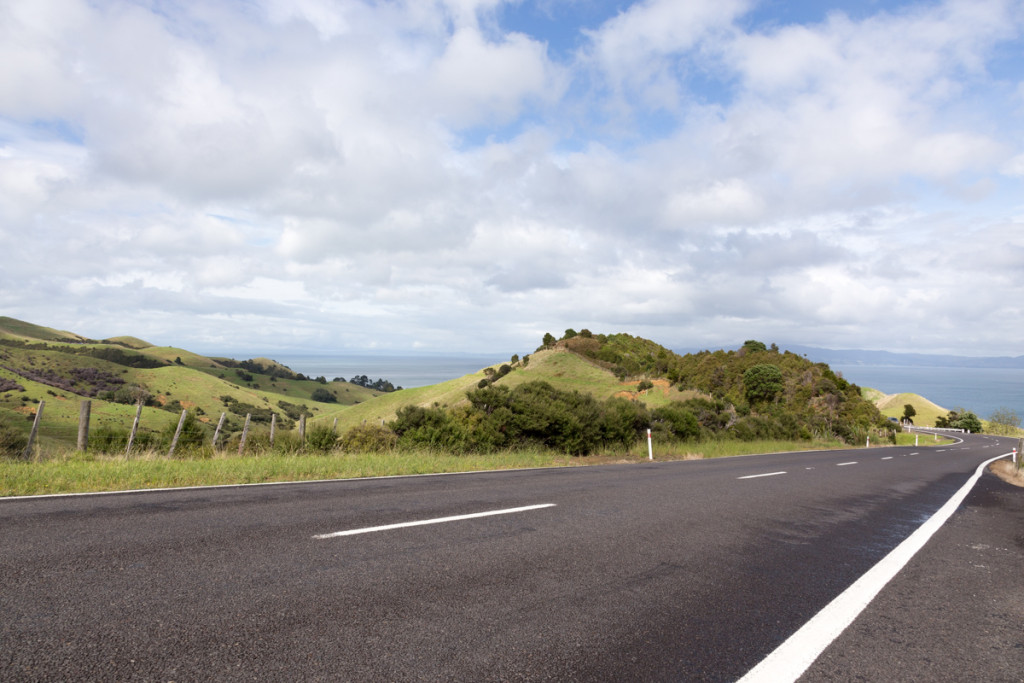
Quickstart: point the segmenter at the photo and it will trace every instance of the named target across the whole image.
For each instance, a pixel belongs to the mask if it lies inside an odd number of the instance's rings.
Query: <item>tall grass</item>
[[[119,454],[83,453],[68,449],[48,451],[48,456],[28,461],[0,458],[0,496],[31,495],[317,480],[438,473],[642,462],[648,458],[646,440],[633,446],[584,457],[575,457],[540,448],[481,454],[457,454],[431,450],[392,449],[382,452],[343,452],[335,450],[320,454],[299,450],[296,443],[286,442],[271,448],[268,443],[255,441],[244,456],[238,456],[236,447],[216,451],[208,446],[186,450],[169,459],[164,451],[147,451],[127,457]],[[701,443],[683,442],[654,443],[654,458],[660,461],[724,457],[745,454],[845,447],[837,442],[710,441]]]
[[[390,449],[379,452],[343,452],[336,449],[323,452],[304,450],[295,438],[280,438],[272,448],[266,438],[258,437],[247,443],[245,456],[238,456],[236,441],[220,451],[207,446],[185,449],[168,459],[165,450],[149,450],[126,457],[121,453],[78,452],[67,446],[50,446],[44,455],[28,461],[0,457],[0,496],[11,496],[299,481],[405,475],[643,462],[648,458],[647,441],[585,457],[573,457],[542,448],[522,449],[484,454],[459,454],[426,449]],[[652,445],[656,461],[715,458],[761,453],[849,448],[848,444],[831,441],[756,441],[714,440],[699,442],[659,440]],[[950,439],[921,435],[920,446],[948,444]],[[899,445],[914,445],[914,434],[897,434]]]
[[[275,452],[240,457],[229,452],[214,453],[208,448],[190,452],[186,457],[170,459],[162,454],[148,453],[133,457],[71,454],[45,460],[27,461],[0,459],[0,496],[30,495],[196,486],[204,486],[353,478],[383,476],[557,466],[571,464],[572,458],[541,451],[523,451],[488,454],[459,455],[425,451],[395,451],[383,453],[363,453],[291,454]]]

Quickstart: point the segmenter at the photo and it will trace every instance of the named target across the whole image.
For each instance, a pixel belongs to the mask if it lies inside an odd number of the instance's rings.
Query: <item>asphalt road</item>
[[[717,460],[0,501],[0,677],[4,680],[349,680],[354,681],[737,680],[905,538],[957,491],[982,461],[1008,451],[1010,442],[976,435],[957,447],[862,449],[842,452],[779,454]],[[1022,579],[1024,493],[986,474],[955,516],[804,675],[804,680],[1023,680]],[[541,505],[516,512],[340,535],[344,532]]]

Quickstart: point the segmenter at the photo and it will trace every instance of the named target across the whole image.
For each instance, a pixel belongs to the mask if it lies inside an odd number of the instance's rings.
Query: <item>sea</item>
[[[509,357],[496,357],[492,355],[453,354],[407,355],[365,354],[340,356],[312,355],[290,355],[274,357],[276,361],[285,365],[295,372],[314,378],[322,376],[330,381],[339,377],[349,381],[353,376],[365,375],[372,381],[383,378],[397,387],[410,388],[432,385],[479,371],[483,368],[509,362]]]
[[[849,381],[863,387],[870,387],[886,393],[916,393],[946,409],[965,408],[986,419],[998,408],[1009,408],[1024,417],[1024,368],[984,368],[849,364],[833,364],[829,366]],[[476,372],[485,367],[507,362],[509,358],[490,355],[453,354],[410,355],[374,355],[368,354],[339,356],[294,354],[274,358],[293,370],[311,377],[325,376],[329,381],[339,376],[347,380],[357,375],[365,375],[372,381],[384,379],[404,388],[427,386]]]
[[[1024,368],[1008,368],[940,367],[854,364],[829,364],[833,371],[840,373],[845,379],[862,387],[870,387],[888,394],[901,393],[915,393],[948,410],[963,408],[972,412],[981,418],[988,419],[995,410],[1006,407],[1024,418]]]

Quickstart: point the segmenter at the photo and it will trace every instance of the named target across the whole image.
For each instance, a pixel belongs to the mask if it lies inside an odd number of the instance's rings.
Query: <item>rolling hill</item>
[[[237,436],[248,413],[257,431],[267,431],[272,417],[280,430],[293,429],[300,415],[307,415],[309,426],[337,426],[339,434],[356,426],[391,424],[408,406],[471,421],[476,405],[468,395],[487,387],[514,398],[528,395],[540,383],[550,388],[550,396],[587,395],[603,406],[616,399],[636,406],[642,415],[655,416],[681,411],[692,413],[705,437],[751,438],[785,434],[797,439],[826,434],[851,439],[854,433],[887,423],[872,403],[862,398],[859,389],[837,376],[826,365],[752,341],[736,350],[679,355],[651,341],[625,334],[597,335],[569,331],[561,340],[548,336],[534,353],[434,385],[386,393],[349,383],[311,379],[267,358],[241,360],[203,356],[178,347],[160,347],[128,335],[99,341],[10,318],[0,318],[0,420],[26,433],[40,401],[46,401],[40,436],[42,443],[74,443],[80,400],[92,400],[92,428],[127,431],[139,400],[143,401],[142,429],[152,436],[172,428],[185,408],[211,433],[221,413],[227,413],[227,434]],[[751,391],[751,377],[767,367],[772,378],[767,396]],[[928,411],[922,398],[919,415]]]

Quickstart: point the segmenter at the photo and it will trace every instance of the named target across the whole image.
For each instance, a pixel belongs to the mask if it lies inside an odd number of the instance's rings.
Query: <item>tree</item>
[[[973,412],[968,411],[961,414],[957,424],[955,426],[973,433],[981,433],[983,430],[983,426],[980,420]]]
[[[751,367],[742,375],[746,399],[752,404],[768,402],[774,399],[776,395],[783,390],[783,376],[781,371],[777,366],[769,364],[760,364]]]
[[[753,352],[766,351],[767,347],[764,343],[756,340],[746,340],[741,348],[749,352]]]
[[[945,416],[940,416],[936,418],[936,427],[944,428],[961,429],[976,433],[982,432],[982,426],[981,422],[974,413],[960,408],[951,411]]]
[[[1012,409],[1005,407],[1001,407],[993,411],[989,418],[991,432],[1000,434],[1015,435],[1021,424],[1021,417]]]
[[[545,333],[542,341],[543,347],[550,347],[554,345],[557,341],[551,333]]]
[[[915,409],[913,405],[909,404],[904,405],[903,417],[904,421],[913,424],[912,418],[917,414]]]
[[[311,394],[311,399],[318,402],[331,403],[337,403],[337,398],[329,390],[317,387]]]

